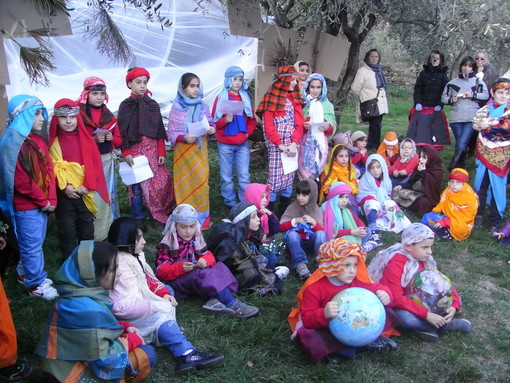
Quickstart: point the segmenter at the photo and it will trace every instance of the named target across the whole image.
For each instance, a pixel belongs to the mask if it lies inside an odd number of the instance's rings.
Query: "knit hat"
[[[148,80],[150,79],[150,75],[146,68],[136,67],[129,70],[128,71],[125,80],[127,86],[130,81],[131,81],[137,78],[137,77],[146,76]]]
[[[347,241],[342,238],[336,238],[327,242],[326,242],[321,245],[318,251],[317,261],[319,269],[328,277],[342,274],[344,271],[342,264],[345,259],[350,256],[356,256],[365,259],[367,254],[359,244]]]
[[[467,171],[465,169],[461,168],[454,168],[450,173],[448,179],[451,180],[456,180],[461,182],[466,183],[469,181],[469,175]]]
[[[352,143],[353,143],[358,140],[362,138],[367,138],[367,136],[363,131],[359,131],[359,130],[352,133],[351,138]]]
[[[391,131],[385,134],[383,141],[386,145],[397,145],[398,143],[398,137],[396,133]]]

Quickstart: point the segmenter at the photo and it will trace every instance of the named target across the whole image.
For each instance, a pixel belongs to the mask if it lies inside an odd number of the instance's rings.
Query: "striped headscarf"
[[[95,91],[101,91],[105,92],[105,103],[108,103],[109,97],[106,91],[106,84],[102,79],[98,77],[93,76],[85,79],[83,85],[83,90],[77,102],[80,104],[87,104],[88,100],[88,96],[90,92]]]
[[[293,76],[297,76],[297,72],[294,66],[290,65],[287,65],[279,68],[276,74],[276,78],[271,85],[258,106],[256,114],[261,118],[262,118],[264,112],[268,111],[277,112],[283,112],[285,107],[285,100],[289,92],[291,95],[291,99],[293,103],[302,105],[303,101],[300,96],[298,85],[293,90],[289,91],[289,87]]]
[[[373,283],[368,276],[365,260],[367,254],[359,244],[347,241],[342,238],[336,238],[321,245],[318,251],[317,261],[319,268],[325,276],[330,277],[344,273],[343,262],[350,256],[354,256],[358,258],[357,272],[356,277],[360,281],[368,283]]]

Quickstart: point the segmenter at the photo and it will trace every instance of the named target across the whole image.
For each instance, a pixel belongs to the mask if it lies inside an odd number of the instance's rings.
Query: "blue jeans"
[[[130,201],[133,218],[138,219],[145,219],[145,209],[143,203],[143,197],[141,185],[139,183],[131,185],[133,195]]]
[[[320,245],[327,241],[326,235],[324,231],[320,230],[310,235],[308,239],[301,239],[299,233],[295,231],[291,231],[286,234],[286,241],[291,257],[291,265],[292,269],[296,269],[298,265],[305,263],[306,265],[308,261],[306,253],[309,252],[310,254],[313,250],[314,258],[316,258]]]
[[[221,193],[224,199],[225,206],[233,206],[238,202],[234,190],[234,182],[233,180],[234,174],[233,170],[235,165],[238,182],[238,197],[240,202],[244,201],[244,193],[246,188],[250,183],[250,174],[249,170],[250,154],[249,142],[247,141],[240,145],[225,144],[218,142],[217,144],[220,169],[221,183]]]
[[[454,134],[456,141],[455,146],[455,150],[467,151],[469,142],[474,132],[472,122],[465,122],[461,123],[457,122],[458,123],[450,123],[450,126]]]
[[[286,197],[290,197],[292,194],[293,189],[292,185],[285,189],[281,190],[278,192],[271,192],[270,197],[270,202],[275,202],[278,194],[281,196]]]
[[[176,321],[171,320],[161,324],[157,330],[157,334],[159,342],[164,346],[171,352],[174,357],[178,357],[183,355],[187,350],[193,350],[195,349],[182,332],[178,325]]]
[[[47,220],[47,213],[43,212],[39,209],[33,209],[24,211],[15,211],[14,214],[17,230],[17,236],[20,254],[20,261],[22,268],[18,268],[19,274],[24,276],[25,284],[26,288],[33,288],[39,286],[48,275],[44,270],[44,263],[43,244],[46,236]]]
[[[440,327],[439,329],[434,326],[425,320],[418,317],[412,313],[406,310],[400,310],[396,309],[395,312],[398,317],[401,321],[401,327],[407,329],[417,331],[429,332],[436,333],[441,333],[445,331],[447,327],[447,325]]]

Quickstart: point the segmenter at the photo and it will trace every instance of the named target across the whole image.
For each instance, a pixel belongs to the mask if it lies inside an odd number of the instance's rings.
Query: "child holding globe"
[[[339,313],[339,303],[333,300],[336,294],[351,287],[357,287],[366,289],[374,293],[386,307],[392,300],[392,295],[388,288],[378,283],[374,283],[369,279],[365,261],[366,253],[359,244],[347,241],[342,238],[336,238],[321,245],[319,249],[317,260],[319,267],[305,283],[297,295],[298,307],[293,308],[287,319],[293,332],[291,339],[296,338],[304,351],[309,354],[315,363],[325,356],[331,364],[337,364],[344,358],[352,359],[360,352],[365,351],[378,352],[395,350],[399,346],[392,340],[383,336],[363,347],[354,347],[343,344],[335,338],[328,328],[329,321]],[[396,334],[393,330],[393,325],[387,317],[383,333],[385,335]]]
[[[421,340],[429,342],[436,342],[440,335],[450,330],[456,330],[466,333],[470,332],[472,327],[470,322],[465,319],[453,319],[454,315],[460,310],[461,300],[456,290],[452,286],[453,296],[453,302],[445,311],[443,315],[437,314],[412,300],[406,294],[406,288],[418,271],[425,269],[437,270],[437,265],[432,255],[432,249],[435,234],[429,227],[421,223],[412,223],[402,232],[402,243],[398,243],[378,253],[371,262],[368,268],[370,276],[374,281],[379,282],[388,287],[393,295],[392,306],[402,323],[402,328],[413,330]]]

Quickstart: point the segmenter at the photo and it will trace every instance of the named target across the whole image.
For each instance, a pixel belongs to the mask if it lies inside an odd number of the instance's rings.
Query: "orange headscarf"
[[[391,166],[389,159],[389,158],[394,156],[399,153],[398,136],[395,132],[391,131],[390,131],[385,134],[384,138],[379,147],[377,150],[377,154],[381,155],[386,161],[388,168]],[[387,153],[387,149],[388,145],[393,145],[393,148],[392,155],[388,157]]]
[[[465,240],[470,236],[474,223],[476,214],[478,209],[478,197],[469,184],[465,181],[461,190],[457,192],[453,192],[449,186],[445,189],[441,195],[439,203],[433,208],[433,212],[445,214],[450,220],[450,234],[457,240]],[[449,179],[462,180],[465,176],[467,181],[469,176],[466,170],[459,168],[454,168],[450,174]]]
[[[350,152],[348,147],[342,144],[338,144],[331,151],[328,161],[322,174],[321,175],[321,189],[319,195],[319,205],[323,203],[331,185],[338,181],[343,182],[350,187],[353,195],[357,195],[359,191],[355,168],[350,163],[350,157],[348,166],[342,166],[336,162],[334,155],[339,147],[345,147],[349,154]]]

